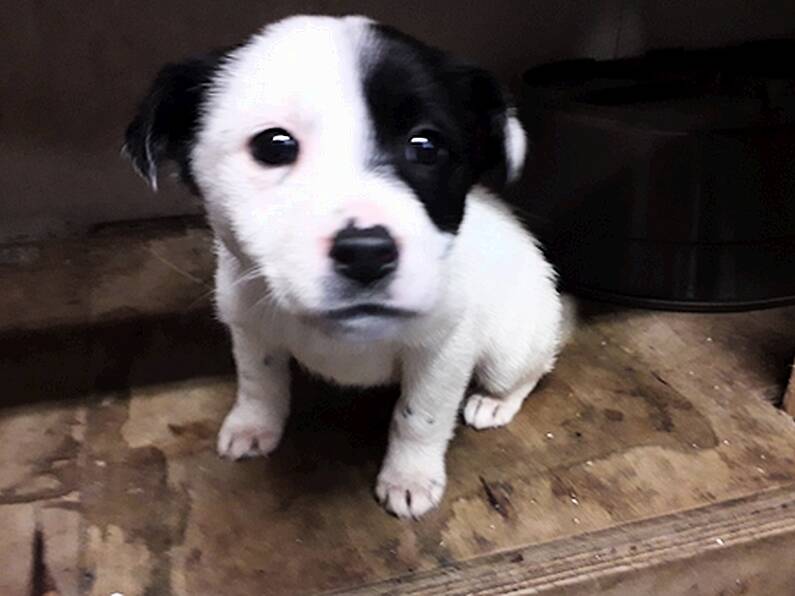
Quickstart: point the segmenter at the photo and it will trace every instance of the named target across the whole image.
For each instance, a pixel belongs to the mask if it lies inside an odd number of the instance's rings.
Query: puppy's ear
[[[517,117],[515,109],[498,81],[487,71],[472,67],[465,67],[458,70],[456,77],[458,90],[471,127],[472,158],[480,177],[489,173],[500,186],[514,181],[521,175],[526,156],[526,136],[524,130]]]
[[[192,58],[180,63],[166,65],[160,71],[147,94],[140,103],[136,114],[126,131],[123,152],[131,160],[136,171],[156,190],[158,167],[167,160],[176,162],[182,179],[194,193],[198,192],[190,171],[190,152],[194,139],[202,105],[210,82],[229,50],[220,50],[203,56]]]

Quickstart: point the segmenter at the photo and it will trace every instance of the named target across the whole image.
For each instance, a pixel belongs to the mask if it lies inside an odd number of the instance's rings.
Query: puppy
[[[525,156],[525,135],[497,81],[485,71],[462,63],[391,28],[360,17],[299,16],[270,25],[238,47],[163,67],[127,131],[125,149],[137,170],[156,189],[157,168],[168,159],[176,163],[183,182],[203,199],[217,243],[216,299],[218,315],[231,331],[238,378],[237,399],[219,431],[218,452],[231,459],[265,455],[277,448],[290,410],[288,361],[292,357],[310,371],[340,385],[364,387],[400,382],[402,392],[393,415],[387,452],[374,490],[386,510],[400,517],[418,517],[439,504],[446,486],[445,455],[466,390],[473,378],[482,391],[469,396],[462,410],[465,422],[478,430],[508,424],[541,377],[552,369],[561,342],[562,310],[553,272],[534,241],[501,202],[483,186],[508,182],[519,176]]]

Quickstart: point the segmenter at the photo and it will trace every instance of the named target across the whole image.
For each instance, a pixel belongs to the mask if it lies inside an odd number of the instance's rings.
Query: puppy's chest
[[[293,357],[306,368],[316,374],[341,385],[366,387],[396,382],[399,377],[399,356],[395,348],[382,345],[348,345],[333,340],[319,333],[288,337],[288,347]]]

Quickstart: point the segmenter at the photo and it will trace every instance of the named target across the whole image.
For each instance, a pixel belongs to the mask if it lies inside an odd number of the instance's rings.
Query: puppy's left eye
[[[298,141],[286,130],[279,128],[271,128],[259,133],[252,138],[250,142],[250,147],[252,155],[256,160],[264,164],[272,166],[279,166],[291,164],[297,159],[299,148]]]
[[[430,130],[422,130],[414,133],[410,136],[406,147],[405,154],[408,161],[425,165],[434,165],[446,154],[446,150],[439,134]]]

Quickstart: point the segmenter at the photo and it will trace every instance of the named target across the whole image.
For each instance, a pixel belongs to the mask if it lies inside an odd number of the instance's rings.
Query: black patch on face
[[[454,62],[442,52],[426,45],[388,26],[373,25],[374,37],[372,44],[361,57],[364,80],[364,94],[372,118],[378,150],[371,166],[376,167],[389,166],[414,191],[435,224],[441,231],[456,232],[464,216],[466,195],[475,183],[483,180],[486,174],[498,170],[500,180],[504,183],[507,173],[504,132],[507,105],[499,83],[488,73],[478,68]],[[435,163],[425,163],[407,150],[413,137],[424,132],[432,132],[443,147]]]
[[[174,64],[168,64],[161,69],[145,97],[140,103],[135,117],[126,130],[124,149],[138,172],[154,186],[157,178],[157,169],[166,159],[176,162],[182,180],[195,194],[199,193],[190,169],[190,153],[194,143],[201,110],[207,90],[220,65],[229,53],[239,45]]]

